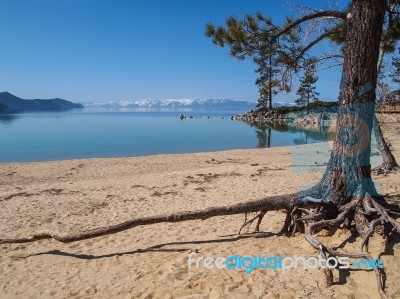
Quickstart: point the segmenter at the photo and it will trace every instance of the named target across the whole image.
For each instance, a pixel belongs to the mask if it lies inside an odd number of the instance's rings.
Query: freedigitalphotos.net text
[[[248,275],[256,269],[269,269],[280,270],[284,272],[287,270],[301,268],[308,269],[327,268],[332,269],[336,268],[343,269],[347,269],[352,267],[359,269],[366,269],[383,268],[382,260],[378,259],[372,259],[370,260],[362,259],[352,262],[350,262],[348,257],[330,257],[325,260],[320,257],[309,257],[307,258],[302,256],[284,257],[280,254],[276,256],[272,256],[264,257],[260,254],[256,256],[246,256],[232,255],[228,257],[216,257],[218,258],[198,256],[195,252],[189,254],[188,259],[188,265],[189,269],[193,267],[198,269],[202,268],[207,269],[222,269],[226,268],[231,269],[244,269]]]

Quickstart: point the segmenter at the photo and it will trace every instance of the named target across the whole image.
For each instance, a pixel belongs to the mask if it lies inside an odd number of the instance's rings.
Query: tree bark
[[[395,170],[399,168],[399,166],[396,160],[391,151],[389,146],[384,138],[380,123],[379,122],[377,118],[376,120],[377,125],[376,123],[378,133],[378,137],[380,144],[381,148],[381,152],[383,161],[381,165],[373,169],[374,173],[378,174],[382,174],[387,175],[390,171]]]
[[[381,165],[374,169],[374,171],[377,175],[382,173],[386,175],[390,171],[398,168],[399,166],[388,145],[383,135],[379,121],[376,116],[376,124],[379,136],[378,140],[379,140],[381,146],[381,150],[383,161]],[[377,73],[379,74],[382,69],[382,64],[384,55],[386,54],[384,48],[386,44],[381,44],[380,46],[378,62],[377,67]],[[386,95],[386,94],[381,95],[381,102]]]
[[[347,33],[345,47],[345,57],[343,69],[340,94],[338,99],[339,109],[333,149],[328,166],[319,187],[319,196],[325,201],[333,201],[339,207],[347,203],[355,196],[361,196],[366,193],[377,193],[371,181],[370,154],[371,150],[371,132],[373,122],[376,96],[375,91],[377,79],[377,67],[380,43],[384,19],[385,7],[385,1],[377,0],[354,0],[347,21]]]

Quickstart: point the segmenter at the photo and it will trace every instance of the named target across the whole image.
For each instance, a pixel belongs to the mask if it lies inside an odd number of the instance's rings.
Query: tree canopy
[[[270,93],[276,93],[282,91],[290,92],[292,88],[294,75],[302,71],[305,67],[306,62],[311,58],[315,58],[317,71],[325,68],[342,64],[344,56],[343,47],[346,38],[349,14],[351,7],[350,1],[348,7],[342,10],[322,10],[307,8],[303,10],[303,15],[296,18],[288,16],[283,24],[279,25],[273,22],[272,18],[260,12],[253,14],[245,15],[242,19],[235,16],[227,18],[225,26],[217,26],[211,23],[206,25],[206,36],[211,38],[213,43],[222,47],[229,47],[231,56],[239,60],[250,59],[257,65],[256,71],[261,75],[256,82],[259,88],[260,100],[271,99]],[[385,0],[386,11],[384,19],[378,67],[380,67],[384,53],[394,52],[396,43],[400,38],[400,20],[399,16],[400,6],[400,0]],[[319,44],[326,41],[334,45],[331,52],[317,55],[313,50]],[[273,72],[269,67],[269,60],[272,56]]]

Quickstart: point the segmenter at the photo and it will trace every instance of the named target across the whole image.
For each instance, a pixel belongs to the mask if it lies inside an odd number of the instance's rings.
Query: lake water
[[[248,149],[260,147],[274,147],[318,142],[328,140],[328,133],[324,129],[309,131],[290,129],[286,126],[251,126],[243,122],[231,120],[230,116],[242,112],[184,112],[188,117],[192,114],[193,118],[179,119],[179,111],[148,111],[126,110],[115,111],[109,110],[93,110],[83,109],[76,111],[9,114],[0,114],[0,162],[13,162],[44,161],[83,158],[106,157],[122,157],[172,153],[185,153],[226,150],[233,149]]]

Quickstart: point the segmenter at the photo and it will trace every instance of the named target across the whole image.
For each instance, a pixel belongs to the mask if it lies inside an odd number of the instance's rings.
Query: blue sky
[[[223,98],[253,100],[258,98],[257,88],[254,84],[257,75],[254,71],[255,65],[249,61],[238,61],[229,56],[228,50],[213,45],[210,39],[204,36],[206,22],[212,22],[218,25],[223,24],[227,17],[233,15],[241,16],[259,11],[272,16],[275,22],[282,22],[287,14],[296,14],[296,10],[290,10],[277,0],[141,0],[124,1],[102,0],[0,0],[0,91],[8,91],[23,98],[48,98],[59,97],[78,102],[91,102],[95,101],[179,98]],[[318,88],[322,99],[334,101],[337,97],[340,74],[339,69],[331,69],[320,74]],[[314,7],[321,7],[321,1],[293,1],[294,2]],[[294,96],[280,95],[277,100],[294,101]],[[335,1],[342,5],[344,1]]]

